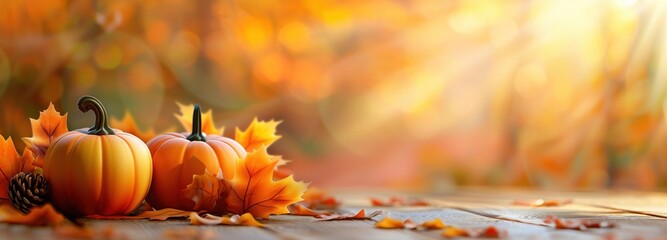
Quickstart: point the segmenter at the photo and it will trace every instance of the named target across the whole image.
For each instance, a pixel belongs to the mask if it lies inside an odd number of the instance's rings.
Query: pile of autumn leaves
[[[277,121],[259,121],[255,118],[246,130],[236,129],[234,139],[244,147],[248,153],[245,158],[237,160],[234,179],[221,179],[208,173],[193,176],[193,182],[184,190],[184,196],[195,201],[195,210],[210,211],[217,206],[226,206],[219,213],[225,212],[242,215],[231,217],[214,217],[219,224],[236,223],[250,219],[254,222],[254,218],[267,218],[272,214],[281,214],[288,213],[287,205],[301,201],[308,184],[295,181],[281,166],[288,163],[280,157],[268,154],[266,148],[280,138],[276,133]],[[47,110],[40,112],[39,119],[30,119],[33,136],[21,139],[27,144],[21,156],[18,153],[11,138],[6,139],[0,136],[0,185],[0,208],[10,205],[8,198],[8,185],[12,176],[21,172],[40,172],[44,164],[44,157],[50,144],[61,135],[68,132],[67,121],[67,114],[61,115],[51,103]],[[134,135],[146,142],[156,135],[153,131],[140,131],[131,116],[127,114],[123,120],[112,119],[111,126]],[[193,105],[179,105],[181,113],[175,115],[187,132],[191,132]],[[202,114],[202,131],[207,134],[222,135],[224,128],[217,128],[214,124],[211,110]],[[187,213],[166,209],[161,212],[149,211],[144,214],[156,214],[169,217],[182,215]],[[245,225],[252,225],[255,223],[246,222]],[[45,208],[39,208],[40,211],[46,212]],[[207,217],[214,218],[211,214]],[[52,208],[48,204],[46,208]],[[4,215],[5,220],[9,217]]]

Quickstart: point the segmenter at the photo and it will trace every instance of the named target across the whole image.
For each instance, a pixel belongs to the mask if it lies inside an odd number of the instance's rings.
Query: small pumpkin
[[[78,102],[79,109],[83,112],[91,110],[95,113],[95,125],[89,129],[83,128],[66,133],[54,141],[47,151],[45,158],[44,175],[51,183],[51,200],[57,209],[70,216],[105,215],[124,215],[129,213],[138,206],[145,197],[150,187],[152,171],[152,163],[149,149],[140,139],[130,134],[109,127],[107,119],[107,113],[100,101],[91,96],[84,96]]]
[[[174,208],[184,210],[194,210],[194,200],[184,197],[184,191],[191,182],[194,174],[202,174],[206,172],[228,179],[234,176],[236,159],[245,157],[247,153],[239,143],[232,139],[213,134],[206,136],[202,131],[200,106],[195,104],[192,125],[192,133],[169,133],[157,136],[147,143],[153,158],[153,182],[147,198],[148,203],[157,209],[166,208]]]

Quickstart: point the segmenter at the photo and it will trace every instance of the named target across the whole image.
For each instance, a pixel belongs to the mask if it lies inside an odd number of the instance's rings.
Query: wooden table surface
[[[342,201],[340,212],[355,212],[362,208],[366,209],[367,213],[374,210],[385,210],[388,216],[398,219],[410,218],[418,222],[440,217],[446,224],[464,228],[481,228],[487,226],[493,226],[506,231],[509,239],[667,239],[667,194],[654,192],[607,191],[603,192],[564,192],[534,191],[480,188],[466,188],[448,193],[438,194],[412,194],[392,192],[368,191],[335,191],[331,193]],[[114,229],[116,239],[264,239],[445,239],[440,236],[442,230],[422,231],[377,229],[373,225],[384,216],[369,220],[318,221],[312,217],[281,215],[262,220],[266,228],[229,226],[192,226],[184,219],[161,221],[135,220],[83,220],[94,229]],[[586,231],[568,230],[558,230],[544,224],[544,220],[548,215],[568,219],[585,219],[602,220],[617,224],[617,227],[609,229],[590,229]],[[51,227],[31,227],[0,224],[0,239],[57,239]],[[426,207],[372,207],[369,200],[370,197],[387,198],[393,196],[413,197],[424,200],[432,205]],[[511,203],[518,199],[536,199],[573,199],[573,204],[554,207],[538,207],[516,206]]]

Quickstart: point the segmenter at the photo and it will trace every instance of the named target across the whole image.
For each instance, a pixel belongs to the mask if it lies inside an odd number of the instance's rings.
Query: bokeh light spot
[[[94,52],[94,59],[98,67],[104,69],[109,70],[117,68],[120,64],[122,59],[122,52],[120,48],[117,44],[109,42],[104,42],[99,44],[96,48]]]
[[[290,22],[282,27],[279,33],[279,41],[288,49],[293,52],[299,53],[307,49],[310,42],[310,35],[309,28],[304,24],[300,22]]]
[[[533,98],[539,96],[547,83],[547,74],[543,67],[537,64],[528,64],[521,67],[517,72],[515,76],[514,83],[515,89],[522,97],[527,98]]]

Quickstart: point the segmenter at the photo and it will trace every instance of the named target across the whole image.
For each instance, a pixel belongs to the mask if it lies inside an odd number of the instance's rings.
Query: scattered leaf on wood
[[[412,206],[429,206],[429,203],[425,201],[416,199],[407,199],[399,197],[391,197],[388,201],[384,201],[380,199],[376,198],[371,198],[370,200],[373,206],[390,207]]]
[[[303,200],[302,204],[305,204],[308,208],[315,209],[334,209],[338,207],[340,203],[336,198],[332,196],[327,192],[321,189],[315,187],[311,187],[303,194]]]
[[[35,168],[33,155],[27,148],[23,150],[23,155],[19,156],[11,137],[5,139],[0,134],[0,205],[9,205],[8,189],[11,178],[15,175],[21,172],[32,172]]]
[[[386,217],[384,218],[375,224],[376,229],[377,228],[386,229],[401,229],[405,228],[405,226],[404,222],[397,219],[392,218],[388,217]]]
[[[245,131],[242,131],[238,128],[236,128],[235,139],[238,142],[247,150],[245,151],[251,152],[263,146],[268,147],[282,136],[276,135],[276,131],[277,125],[281,123],[281,121],[276,121],[272,120],[267,122],[265,121],[258,121],[257,118],[254,118],[250,125],[246,129]]]
[[[110,124],[112,127],[134,135],[141,139],[142,141],[147,142],[155,137],[157,135],[153,129],[149,129],[143,132],[138,126],[135,120],[130,113],[131,112],[126,111],[122,119],[117,119],[113,117],[110,120]],[[164,132],[169,132],[172,130],[167,130]]]
[[[315,217],[322,221],[341,220],[350,220],[369,219],[385,213],[382,211],[375,211],[367,215],[365,213],[365,209],[361,209],[360,211],[356,213],[344,214],[323,214]]]
[[[185,105],[177,102],[180,112],[180,116],[179,114],[175,114],[176,117],[185,129],[185,132],[192,132],[192,123],[194,106],[193,104]],[[224,131],[224,127],[220,128],[217,128],[213,120],[213,115],[211,109],[201,114],[202,133],[210,134],[223,135]]]
[[[210,229],[190,228],[181,228],[177,229],[168,229],[164,230],[162,235],[167,239],[192,239],[201,240],[214,239],[218,239],[216,233]]]
[[[263,224],[259,222],[253,217],[251,213],[246,213],[242,215],[224,216],[217,216],[209,214],[205,214],[203,217],[194,212],[189,215],[190,223],[193,225],[225,225],[248,226],[263,227]]]
[[[543,223],[551,224],[554,228],[559,229],[581,230],[582,231],[593,228],[613,228],[617,226],[613,223],[610,223],[605,221],[585,220],[567,220],[554,216],[547,216]]]
[[[455,227],[451,226],[447,226],[443,231],[441,235],[447,238],[465,237],[482,238],[502,238],[506,236],[506,232],[498,230],[495,226],[489,226],[480,230],[474,231],[476,230],[468,230]]]
[[[217,172],[219,173],[215,176],[205,169],[205,173],[200,175],[194,175],[193,178],[192,183],[188,185],[184,191],[185,196],[192,199],[195,203],[194,210],[198,211],[202,210],[206,210],[213,213],[219,213],[224,211],[226,198],[230,191],[229,185],[226,180],[222,178],[222,171]]]
[[[38,119],[30,119],[32,133],[32,137],[26,137],[22,138],[27,147],[36,157],[35,166],[44,167],[44,157],[48,148],[53,141],[63,134],[68,132],[67,121],[67,112],[63,115],[56,111],[54,106],[51,102],[46,110],[40,112],[40,115]]]
[[[64,222],[65,219],[62,214],[56,211],[50,203],[45,204],[45,205],[32,208],[28,214],[23,214],[11,206],[7,204],[0,206],[0,222],[5,223],[14,224],[18,224],[34,226],[59,225]]]
[[[228,212],[237,214],[250,213],[254,216],[261,218],[268,218],[270,214],[280,214],[289,213],[287,206],[293,203],[303,200],[302,197],[307,188],[307,184],[295,181],[291,175],[278,181],[274,181],[273,176],[273,170],[278,162],[266,152],[266,146],[263,146],[248,154],[244,159],[237,159],[234,178],[229,181],[232,192],[228,195],[226,203]]]
[[[532,200],[516,200],[511,204],[518,206],[540,207],[552,207],[561,206],[569,204],[570,204],[574,201],[572,199],[550,200],[538,199],[534,199]]]
[[[444,229],[446,226],[442,220],[438,218],[432,220],[426,221],[420,224],[418,224],[411,219],[406,219],[402,221],[388,217],[385,218],[378,222],[374,225],[378,228],[389,229],[399,229],[422,230]]]
[[[126,219],[130,220],[143,219],[148,219],[156,221],[163,221],[169,218],[182,218],[190,216],[191,211],[186,211],[170,208],[159,209],[161,210],[150,211],[146,211],[138,215],[132,216],[109,216],[93,215],[87,216],[88,218],[101,219]]]
[[[299,204],[293,204],[288,207],[290,214],[300,216],[313,216],[313,217],[326,214],[330,214],[329,212],[319,211],[318,211],[311,209]]]

